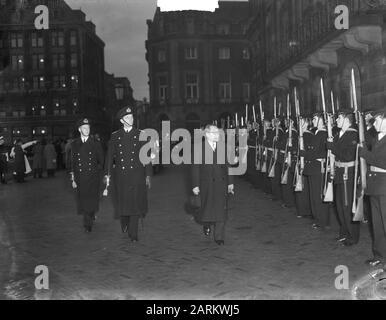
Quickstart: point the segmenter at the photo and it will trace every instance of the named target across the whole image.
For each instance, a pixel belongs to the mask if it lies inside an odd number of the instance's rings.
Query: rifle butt
[[[354,214],[353,219],[354,222],[360,222],[364,221],[364,209],[363,200],[363,196],[362,196],[358,198],[357,201],[356,207],[353,213]]]
[[[328,182],[325,193],[324,200],[322,201],[327,202],[332,202],[334,201],[333,190],[333,184],[332,182]]]

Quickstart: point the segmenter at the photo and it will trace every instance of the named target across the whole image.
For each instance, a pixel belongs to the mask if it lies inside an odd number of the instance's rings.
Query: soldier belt
[[[284,150],[280,150],[280,153],[285,154],[286,154],[286,151]]]
[[[267,150],[273,152],[275,150],[272,148],[266,148]]]
[[[336,167],[341,168],[347,168],[354,167],[355,165],[355,161],[349,162],[344,162],[336,161],[335,164]]]
[[[382,173],[386,173],[386,170],[384,169],[372,166],[371,165],[370,170],[371,172]]]

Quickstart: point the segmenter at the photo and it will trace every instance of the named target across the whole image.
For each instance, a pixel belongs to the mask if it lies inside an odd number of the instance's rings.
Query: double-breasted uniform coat
[[[83,142],[81,138],[78,138],[73,141],[71,145],[71,156],[70,169],[74,176],[74,180],[77,185],[76,191],[77,213],[84,216],[85,220],[84,221],[85,227],[90,226],[91,221],[90,220],[99,209],[99,205],[101,185],[101,180],[103,172],[104,156],[100,142],[96,140],[92,137],[88,137],[87,141]]]
[[[152,164],[145,165],[141,162],[140,155],[140,149],[148,142],[139,140],[140,134],[141,133],[138,129],[132,128],[130,132],[126,132],[123,128],[112,134],[108,147],[106,162],[106,170],[111,179],[110,186],[111,193],[114,209],[114,217],[119,220],[121,217],[140,216],[144,217],[147,214],[148,210],[146,176],[152,176]]]

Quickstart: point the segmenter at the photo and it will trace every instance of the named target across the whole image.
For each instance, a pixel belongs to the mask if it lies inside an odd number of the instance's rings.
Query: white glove
[[[77,187],[77,185],[75,181],[72,181],[72,185],[73,189],[76,189]]]
[[[234,196],[234,185],[232,184],[230,185],[228,185],[228,192],[229,194],[233,194]]]
[[[199,187],[195,187],[193,190],[193,192],[195,195],[199,195],[200,191]]]

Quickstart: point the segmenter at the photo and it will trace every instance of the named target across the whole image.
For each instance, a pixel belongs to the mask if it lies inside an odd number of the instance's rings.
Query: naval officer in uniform
[[[100,189],[103,172],[103,168],[104,156],[102,147],[99,141],[96,140],[90,136],[90,123],[89,119],[82,119],[76,124],[80,133],[80,137],[74,140],[71,145],[71,152],[70,171],[73,189],[76,189],[77,210],[79,215],[83,215],[83,225],[86,232],[91,232],[96,213],[99,209]]]
[[[138,227],[140,218],[144,218],[148,211],[147,190],[151,185],[152,168],[151,164],[144,165],[139,157],[142,146],[148,141],[139,141],[141,131],[134,127],[134,117],[131,107],[125,107],[118,112],[117,117],[123,126],[121,129],[113,133],[109,142],[106,163],[107,174],[105,178],[108,186],[111,185],[111,192],[114,209],[114,218],[120,219],[122,232],[127,233],[132,242],[138,242]],[[106,197],[107,192],[103,193]]]

